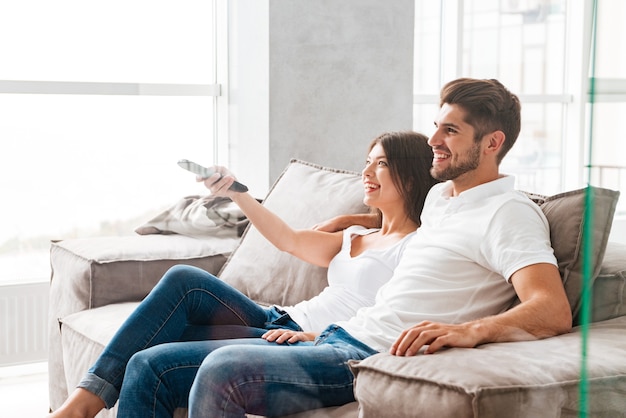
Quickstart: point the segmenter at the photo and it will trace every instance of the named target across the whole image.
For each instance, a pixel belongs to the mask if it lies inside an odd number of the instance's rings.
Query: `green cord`
[[[593,238],[594,203],[591,186],[588,184],[585,195],[585,207],[583,225],[583,262],[582,273],[583,277],[581,315],[582,341],[580,383],[579,391],[580,399],[580,418],[588,417],[588,404],[589,388],[587,362],[589,335],[589,325],[591,321],[592,294]],[[598,0],[593,0],[590,60],[590,91],[589,104],[590,108],[589,117],[589,144],[588,156],[589,160],[588,169],[588,182],[591,180],[592,156],[592,146],[595,92],[595,70]]]

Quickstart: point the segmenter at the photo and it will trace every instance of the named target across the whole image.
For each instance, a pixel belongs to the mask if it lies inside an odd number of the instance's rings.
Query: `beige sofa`
[[[512,343],[486,344],[474,349],[448,349],[433,355],[399,358],[382,353],[354,364],[356,402],[340,407],[315,410],[298,416],[340,417],[575,417],[581,408],[586,408],[591,416],[613,417],[626,415],[626,245],[606,242],[619,193],[593,187],[592,249],[582,243],[585,197],[584,191],[574,191],[550,197],[531,195],[542,208],[550,222],[553,245],[575,317],[580,319],[583,255],[593,279],[591,324],[588,329],[578,325],[568,334],[544,340]],[[254,228],[249,228],[241,239],[226,235],[202,238],[162,234],[108,238],[72,239],[53,243],[51,250],[52,276],[50,298],[50,400],[53,410],[60,405],[123,321],[171,265],[179,263],[193,264],[215,273],[262,304],[290,304],[318,293],[325,285],[325,270],[304,263],[276,250],[262,238]],[[356,173],[326,168],[295,160],[288,166],[263,202],[295,227],[308,227],[338,214],[364,211],[360,176]],[[584,364],[587,376],[586,384],[581,386],[581,368]],[[115,408],[98,416],[115,416]],[[585,364],[581,358],[583,341],[586,348]],[[581,402],[581,387],[587,391]],[[185,410],[178,410],[177,415],[184,416]]]

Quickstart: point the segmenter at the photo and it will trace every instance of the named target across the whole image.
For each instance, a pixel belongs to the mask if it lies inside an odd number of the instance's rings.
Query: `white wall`
[[[255,195],[261,196],[293,157],[333,167],[360,171],[369,141],[384,131],[412,129],[413,44],[414,0],[396,0],[389,2],[374,0],[231,0],[231,11],[229,95],[230,105],[230,165],[241,180],[247,183]]]

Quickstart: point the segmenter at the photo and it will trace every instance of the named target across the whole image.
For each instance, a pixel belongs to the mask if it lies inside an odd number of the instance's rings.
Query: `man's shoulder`
[[[510,190],[493,196],[495,198],[504,203],[511,202],[511,204],[522,205],[524,206],[537,207],[539,206],[524,193],[520,191],[516,190]]]
[[[517,191],[511,191],[497,196],[493,202],[490,202],[493,209],[493,218],[502,220],[504,222],[509,222],[513,219],[520,221],[524,224],[536,223],[545,226],[547,225],[547,219],[541,208],[524,193]]]

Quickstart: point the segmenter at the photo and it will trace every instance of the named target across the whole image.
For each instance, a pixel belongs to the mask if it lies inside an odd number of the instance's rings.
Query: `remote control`
[[[216,172],[209,168],[204,167],[198,164],[191,161],[185,159],[181,159],[178,163],[179,166],[195,174],[204,179],[212,176]],[[248,192],[248,187],[236,181],[228,189],[238,192]]]

